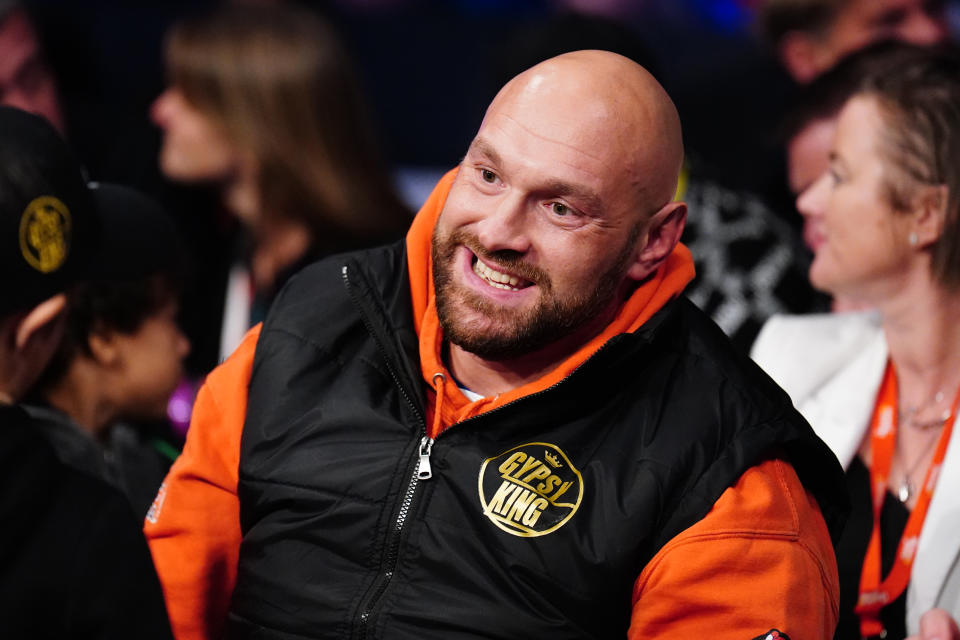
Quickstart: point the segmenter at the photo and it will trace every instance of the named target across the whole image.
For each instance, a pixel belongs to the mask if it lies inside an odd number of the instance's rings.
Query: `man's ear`
[[[823,66],[821,49],[822,45],[816,41],[815,36],[801,31],[790,31],[783,36],[777,46],[777,52],[782,64],[795,81],[801,84],[805,84],[813,80],[821,71]]]
[[[19,351],[24,349],[32,339],[42,336],[49,332],[66,307],[66,294],[58,294],[40,303],[28,312],[18,324],[15,333],[15,348]]]
[[[687,205],[682,202],[670,202],[650,217],[646,224],[645,232],[638,239],[638,249],[634,263],[628,269],[627,276],[633,280],[640,281],[644,280],[664,262],[679,242],[684,229],[687,213]]]
[[[918,241],[915,245],[919,248],[925,248],[937,242],[941,236],[945,227],[948,202],[948,187],[944,185],[928,185],[920,188],[914,200],[914,219],[912,232],[916,233]]]

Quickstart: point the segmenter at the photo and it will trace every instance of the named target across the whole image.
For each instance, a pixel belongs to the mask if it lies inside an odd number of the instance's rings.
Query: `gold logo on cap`
[[[574,515],[580,505],[584,491],[582,476],[563,451],[553,444],[534,442],[515,447],[484,462],[479,472],[478,487],[484,514],[499,528],[513,535],[524,537],[534,537],[548,534],[560,528]]]
[[[59,268],[65,262],[70,246],[71,220],[69,210],[61,200],[52,196],[42,196],[35,199],[28,204],[21,218],[19,233],[20,246],[24,258],[31,267],[43,273],[49,273]]]

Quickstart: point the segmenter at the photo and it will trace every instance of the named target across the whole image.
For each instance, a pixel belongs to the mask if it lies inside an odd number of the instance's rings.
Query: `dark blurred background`
[[[531,38],[556,37],[558,47],[583,32],[562,27],[544,35],[543,28],[576,10],[598,21],[608,20],[620,27],[622,43],[647,52],[648,64],[672,95],[682,115],[688,152],[701,171],[733,187],[769,190],[777,169],[768,153],[774,142],[768,140],[792,86],[752,31],[753,0],[576,0],[564,2],[540,0],[343,0],[311,4],[333,21],[348,44],[370,100],[387,159],[395,168],[448,167],[455,165],[477,127],[484,108],[500,84],[524,64]],[[148,122],[147,107],[164,87],[161,48],[164,31],[177,19],[215,4],[211,2],[139,2],[48,0],[26,3],[36,21],[59,81],[68,116],[69,135],[82,153],[94,177],[134,184],[150,191],[159,134]],[[602,26],[603,38],[609,38],[608,27]]]

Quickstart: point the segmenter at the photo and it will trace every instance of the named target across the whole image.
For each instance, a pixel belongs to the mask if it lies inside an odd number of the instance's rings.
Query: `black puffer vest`
[[[735,353],[713,324],[683,298],[666,306],[637,333],[617,336],[566,379],[552,388],[448,428],[428,450],[425,440],[425,384],[420,373],[403,245],[334,257],[309,268],[286,286],[265,324],[256,351],[242,445],[239,488],[243,534],[237,583],[228,624],[230,638],[623,638],[630,620],[632,583],[662,544],[704,516],[718,497],[746,469],[774,450],[786,453],[804,478],[811,466],[826,478],[839,479],[840,467],[792,407],[786,395],[748,361]],[[426,459],[433,477],[420,479]]]

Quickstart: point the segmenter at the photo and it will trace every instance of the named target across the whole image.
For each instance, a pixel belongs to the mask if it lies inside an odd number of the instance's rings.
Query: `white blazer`
[[[800,316],[775,316],[765,324],[752,348],[751,356],[791,397],[795,406],[837,456],[845,469],[851,462],[867,432],[888,356],[887,345],[876,313],[844,313]],[[951,612],[954,618],[960,620],[960,426],[956,424],[920,538],[907,596],[907,629],[910,634],[918,633],[920,616],[930,608],[939,607]]]

